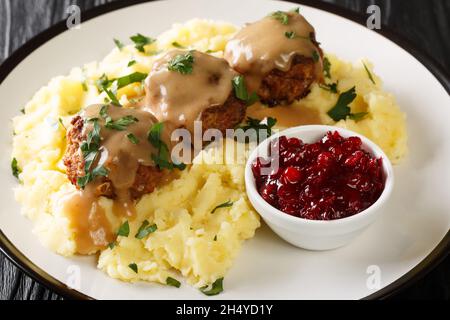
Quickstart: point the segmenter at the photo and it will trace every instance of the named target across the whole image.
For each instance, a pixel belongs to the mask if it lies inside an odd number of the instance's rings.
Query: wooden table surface
[[[450,31],[450,0],[434,0],[430,1],[418,0],[320,0],[333,3],[360,13],[365,14],[368,5],[373,4],[379,5],[381,9],[382,23],[406,38],[435,59],[450,74],[450,44],[448,32]],[[71,4],[77,4],[83,10],[117,0],[0,0],[0,63],[28,40],[41,31],[66,18],[66,8]],[[62,298],[30,278],[18,269],[0,253],[0,299],[36,299],[55,300]],[[448,258],[423,279],[397,295],[396,298],[441,298],[450,299],[450,258]]]

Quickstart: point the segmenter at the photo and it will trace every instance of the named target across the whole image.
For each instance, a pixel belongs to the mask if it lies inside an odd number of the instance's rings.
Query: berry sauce
[[[257,190],[264,200],[276,208],[290,215],[311,220],[334,220],[354,215],[364,210],[377,201],[383,191],[385,178],[382,169],[382,158],[376,158],[361,148],[361,139],[357,137],[344,138],[336,131],[327,133],[320,141],[310,144],[303,143],[300,139],[283,136],[273,142],[272,150],[279,150],[268,159],[257,158],[251,167],[256,181]],[[279,163],[277,170],[273,170],[267,175],[262,174],[261,169],[270,167],[270,163],[274,161],[274,157],[278,157]]]

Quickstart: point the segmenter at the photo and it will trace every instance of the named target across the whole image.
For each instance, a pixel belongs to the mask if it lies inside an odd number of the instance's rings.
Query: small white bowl
[[[311,250],[325,250],[334,249],[347,244],[358,235],[376,219],[380,214],[393,189],[394,177],[391,163],[382,150],[374,143],[365,137],[349,130],[331,126],[317,125],[310,125],[291,128],[278,133],[261,142],[252,152],[247,162],[245,170],[245,180],[247,193],[250,201],[254,207],[273,231],[286,241],[298,247]],[[292,216],[281,211],[272,206],[261,197],[256,188],[255,181],[251,167],[256,157],[267,155],[268,147],[271,141],[280,136],[295,137],[300,139],[305,143],[315,143],[329,131],[336,131],[345,138],[356,136],[362,139],[362,148],[377,158],[382,158],[382,168],[385,178],[385,187],[380,197],[373,205],[361,212],[352,216],[334,220],[311,220]]]

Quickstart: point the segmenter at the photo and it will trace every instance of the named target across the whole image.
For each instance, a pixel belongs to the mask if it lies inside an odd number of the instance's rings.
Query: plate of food
[[[46,285],[67,297],[103,299],[351,299],[384,297],[424,273],[448,253],[450,217],[450,169],[449,89],[447,77],[427,61],[427,67],[393,41],[353,21],[315,7],[279,1],[179,1],[136,1],[105,6],[81,16],[82,24],[68,30],[65,21],[33,39],[0,67],[1,118],[9,124],[0,127],[3,152],[0,165],[4,191],[0,196],[1,249],[15,264]]]

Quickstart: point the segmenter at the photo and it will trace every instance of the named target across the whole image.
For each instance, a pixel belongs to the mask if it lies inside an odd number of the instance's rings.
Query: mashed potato
[[[244,240],[252,237],[259,226],[259,217],[247,200],[244,184],[244,158],[238,163],[229,161],[227,153],[220,148],[202,151],[191,167],[183,172],[180,178],[144,197],[137,203],[137,216],[130,224],[130,235],[134,235],[144,220],[157,224],[157,231],[140,240],[132,236],[118,238],[116,246],[100,253],[98,267],[112,277],[127,281],[145,280],[165,283],[168,276],[175,278],[184,276],[190,284],[199,287],[223,277],[237,255]],[[160,36],[153,44],[146,46],[147,55],[137,51],[132,44],[120,50],[116,48],[102,61],[87,64],[82,68],[75,68],[66,76],[56,77],[38,91],[24,109],[24,114],[13,119],[14,136],[12,157],[17,159],[19,168],[21,185],[15,190],[17,200],[22,204],[22,213],[35,222],[35,231],[43,243],[57,253],[67,256],[75,254],[76,246],[68,215],[62,208],[61,199],[75,188],[67,179],[62,159],[66,146],[65,136],[71,117],[90,104],[104,102],[105,93],[99,94],[94,82],[104,74],[111,78],[123,76],[137,71],[148,74],[157,53],[173,48],[174,42],[182,46],[207,52],[220,57],[225,45],[238,29],[229,24],[203,20],[193,20],[183,24],[178,24]],[[364,134],[382,147],[392,161],[397,163],[407,153],[405,116],[399,109],[392,96],[383,91],[380,79],[373,74],[376,84],[371,83],[362,64],[352,65],[330,55],[332,81],[339,81],[339,90],[344,91],[355,85],[358,96],[351,105],[352,112],[368,112],[368,116],[361,121],[345,120],[335,123],[326,113],[336,102],[338,95],[326,91],[314,84],[308,97],[292,105],[293,109],[301,112],[307,108],[318,112],[321,122],[348,128]],[[133,84],[119,90],[118,97],[125,107],[134,99],[145,94],[141,84]],[[103,197],[100,203],[114,227],[124,222],[112,215],[112,201]],[[219,209],[211,213],[216,206],[231,200],[232,206]],[[211,164],[216,156],[225,159],[224,164]],[[137,274],[128,267],[133,262],[139,267]],[[127,66],[131,60],[137,61],[131,66]],[[370,63],[365,63],[372,71]]]

